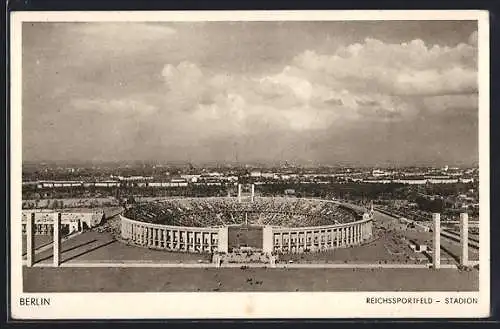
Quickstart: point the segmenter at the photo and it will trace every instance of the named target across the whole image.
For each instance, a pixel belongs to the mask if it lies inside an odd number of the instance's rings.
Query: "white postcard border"
[[[490,251],[489,230],[490,224],[489,201],[489,23],[488,12],[472,10],[448,11],[391,11],[242,11],[148,12],[11,12],[11,167],[11,257],[11,316],[15,319],[78,319],[193,318],[336,318],[450,317],[463,318],[488,316],[490,311]],[[248,292],[212,293],[45,293],[22,293],[22,258],[19,252],[21,248],[21,216],[22,147],[21,80],[22,22],[37,21],[58,22],[137,21],[228,21],[232,20],[259,21],[285,20],[290,21],[347,20],[478,20],[479,107],[480,199],[480,292],[334,292],[252,293]],[[389,304],[371,305],[366,303],[366,297],[417,297],[443,299],[447,296],[476,297],[480,303],[472,305],[429,305],[421,304],[393,305]],[[29,308],[19,306],[20,296],[35,297],[50,297],[52,302],[49,307]]]

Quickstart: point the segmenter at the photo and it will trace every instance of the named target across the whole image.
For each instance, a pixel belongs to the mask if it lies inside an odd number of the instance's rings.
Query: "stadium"
[[[239,184],[237,197],[221,197],[170,199],[136,205],[126,210],[120,218],[121,224],[121,238],[127,243],[154,249],[200,253],[229,253],[241,251],[254,251],[266,254],[315,252],[358,245],[370,240],[372,236],[372,213],[363,208],[330,200],[277,197],[256,197],[251,184],[249,197],[243,193],[243,186]]]

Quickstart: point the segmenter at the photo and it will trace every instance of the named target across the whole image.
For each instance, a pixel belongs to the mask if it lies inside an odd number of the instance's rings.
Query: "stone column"
[[[238,184],[238,202],[242,202],[241,201],[242,185],[240,184]]]
[[[461,250],[461,254],[460,261],[461,265],[467,266],[469,262],[468,261],[468,235],[469,231],[468,224],[468,214],[466,213],[461,213],[460,216],[460,236]]]
[[[163,249],[167,249],[167,237],[168,231],[167,229],[163,229],[163,237],[162,235],[163,241]]]
[[[173,239],[172,235],[172,231],[171,229],[167,229],[166,231],[165,242],[165,248],[169,250],[173,249],[172,248],[172,243]]]
[[[218,252],[222,252],[227,253],[228,251],[228,227],[226,226],[224,226],[219,228],[218,237],[218,249],[217,247]]]
[[[175,249],[178,250],[180,250],[181,242],[181,234],[180,230],[177,230],[177,241]]]
[[[263,252],[266,253],[270,253],[273,251],[274,247],[274,238],[272,228],[271,226],[266,225],[263,229]]]
[[[432,214],[433,220],[433,265],[435,269],[439,269],[440,267],[440,235],[441,231],[440,224],[440,214],[438,213],[434,213]]]
[[[53,263],[54,267],[58,267],[60,265],[61,261],[61,213],[57,213],[57,218],[54,219],[54,227],[53,246]]]
[[[35,261],[35,247],[34,243],[35,227],[34,229],[35,221],[35,212],[31,212],[30,216],[27,216],[26,229],[27,261],[27,267],[32,267]]]
[[[255,186],[253,183],[251,186],[251,202],[254,202],[255,190]]]
[[[187,251],[189,250],[189,231],[184,231],[184,237],[185,235],[184,244],[184,250]]]

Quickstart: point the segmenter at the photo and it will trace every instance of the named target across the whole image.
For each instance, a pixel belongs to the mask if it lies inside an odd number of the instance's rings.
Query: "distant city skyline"
[[[478,157],[477,21],[355,21],[349,22],[213,22],[155,23],[23,23],[23,162],[130,162],[134,161],[190,163],[264,163],[294,162],[301,164],[380,166],[476,165]]]

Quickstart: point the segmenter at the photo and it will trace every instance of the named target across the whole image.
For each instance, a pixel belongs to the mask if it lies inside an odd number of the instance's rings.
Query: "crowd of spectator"
[[[426,211],[412,207],[403,205],[393,206],[389,206],[386,205],[382,206],[377,206],[382,209],[390,212],[395,215],[403,217],[411,220],[425,222],[432,220],[432,212]],[[443,221],[457,221],[459,218],[459,212],[451,212],[446,210],[440,211],[440,219]],[[469,218],[472,220],[477,220],[477,216],[471,216],[469,213]]]
[[[294,198],[274,197],[276,198],[258,197],[252,202],[240,202],[235,198],[198,198],[174,199],[158,202],[139,204],[127,210],[124,215],[130,219],[144,221],[150,223],[180,226],[203,227],[239,224],[297,227],[329,225],[350,222],[356,219],[357,214],[349,209],[329,201]]]

